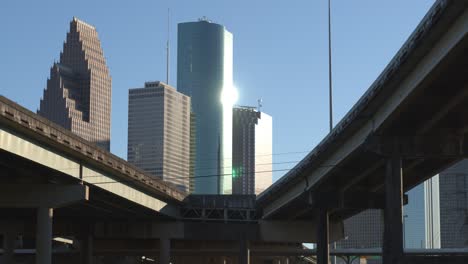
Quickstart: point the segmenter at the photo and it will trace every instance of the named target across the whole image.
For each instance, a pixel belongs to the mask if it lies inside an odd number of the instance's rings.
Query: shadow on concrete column
[[[329,264],[329,214],[327,208],[319,208],[317,230],[317,264]]]
[[[160,252],[159,263],[162,264],[169,264],[170,262],[170,239],[165,238],[161,238],[160,241]]]
[[[403,237],[402,232],[403,228],[402,217],[403,195],[402,188],[402,161],[398,154],[396,149],[392,152],[392,156],[388,159],[385,178],[385,198],[384,221],[383,258],[383,264],[395,264],[400,263],[403,259]],[[394,148],[398,147],[397,146],[396,142]]]
[[[82,237],[80,245],[81,260],[83,264],[92,264],[93,262],[93,236],[90,229],[88,228],[87,232],[84,233]]]
[[[51,264],[52,256],[52,228],[53,208],[38,207],[37,212],[36,239],[36,264]]]
[[[0,263],[10,264],[14,264],[14,252],[15,246],[16,234],[13,232],[5,232],[3,235],[3,246],[4,252],[2,257]]]
[[[242,238],[239,242],[239,264],[250,264],[250,254],[249,243],[247,240],[243,239]]]

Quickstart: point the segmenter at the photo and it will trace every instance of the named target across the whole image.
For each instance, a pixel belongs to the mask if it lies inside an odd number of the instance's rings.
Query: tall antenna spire
[[[166,84],[169,84],[169,73],[170,53],[169,47],[170,33],[170,10],[168,7],[167,20],[167,35],[166,52]]]

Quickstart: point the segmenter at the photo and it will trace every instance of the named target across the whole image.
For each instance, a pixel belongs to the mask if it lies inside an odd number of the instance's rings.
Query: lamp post
[[[403,248],[406,248],[406,243],[405,228],[406,223],[405,219],[409,216],[406,214],[404,215],[403,216]]]
[[[333,127],[333,110],[332,89],[332,66],[331,43],[331,0],[328,0],[328,42],[329,67],[329,126],[330,132],[332,131]]]

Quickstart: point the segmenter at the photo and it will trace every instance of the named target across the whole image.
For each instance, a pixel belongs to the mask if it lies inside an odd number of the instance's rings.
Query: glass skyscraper
[[[191,97],[192,110],[196,118],[195,132],[196,146],[194,175],[195,173],[195,194],[232,194],[232,172],[232,102],[228,102],[233,98],[229,96],[233,89],[233,36],[221,25],[212,23],[204,18],[196,22],[178,23],[177,77],[177,86],[179,91]]]
[[[103,53],[96,29],[92,26],[74,17],[70,24],[70,30],[63,45],[63,50],[60,55],[60,61],[52,66],[50,76],[39,107],[38,114],[58,124],[85,139],[96,144],[105,150],[110,151],[111,94],[111,77]]]

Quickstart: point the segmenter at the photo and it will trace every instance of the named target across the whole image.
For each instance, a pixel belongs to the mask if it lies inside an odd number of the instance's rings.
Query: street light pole
[[[333,114],[332,93],[332,76],[331,45],[331,0],[328,0],[328,40],[329,48],[328,46],[329,53],[329,131],[331,132],[333,128]],[[331,259],[333,260],[333,264],[336,264],[337,260],[336,255]],[[334,250],[336,250],[336,242],[333,243]]]
[[[408,215],[404,215],[403,218],[403,248],[406,248],[406,238],[405,229],[406,223],[405,219],[407,216]]]
[[[330,132],[332,131],[333,127],[333,115],[332,94],[332,68],[331,41],[331,0],[328,0],[328,40],[329,48],[328,46],[329,52],[329,126]]]

